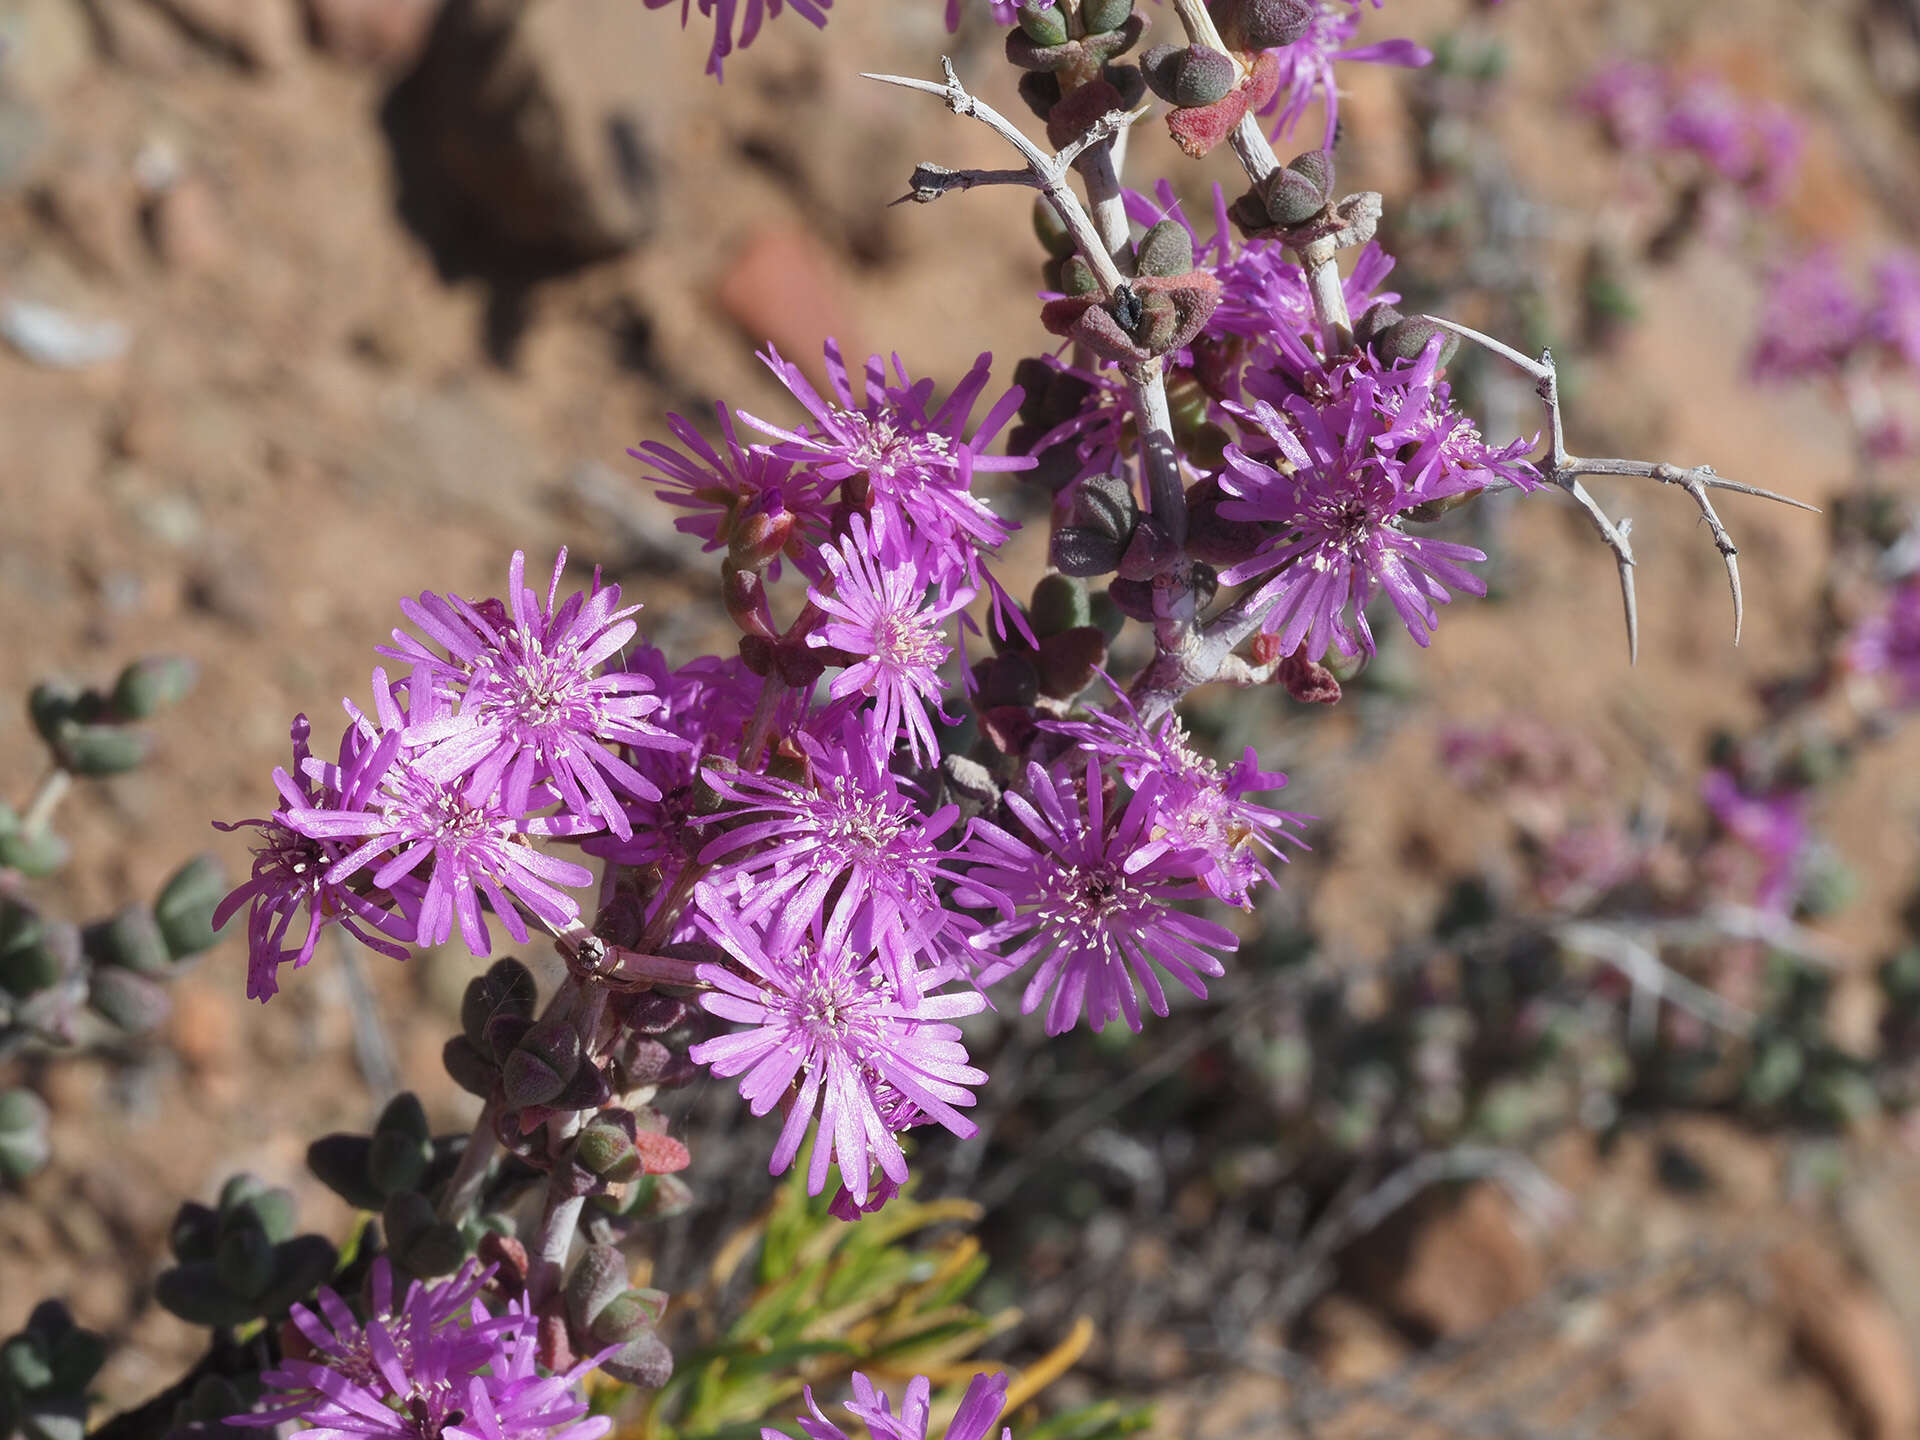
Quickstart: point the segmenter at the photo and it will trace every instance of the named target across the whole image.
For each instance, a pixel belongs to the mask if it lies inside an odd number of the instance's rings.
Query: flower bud
[[[562,1095],[580,1068],[583,1050],[580,1035],[568,1017],[550,1017],[535,1023],[505,1060],[503,1068],[504,1094],[512,1109],[548,1104]]]
[[[1147,231],[1137,246],[1137,270],[1143,275],[1166,277],[1183,275],[1194,269],[1194,254],[1191,234],[1179,221],[1169,219],[1158,222]]]
[[[1315,11],[1309,0],[1229,0],[1219,9],[1218,22],[1224,38],[1237,50],[1249,52],[1278,48],[1296,43],[1305,35],[1313,20]]]
[[[136,902],[109,918],[87,927],[82,933],[83,950],[96,966],[119,966],[144,975],[165,974],[171,967],[171,956],[152,909]]]
[[[1331,193],[1331,165],[1301,164],[1325,152],[1308,152],[1293,162],[1271,173],[1258,187],[1261,203],[1270,222],[1282,226],[1301,225],[1319,215],[1326,209]]]
[[[1143,348],[1153,354],[1162,354],[1175,347],[1175,340],[1181,325],[1181,318],[1175,299],[1167,293],[1156,291],[1146,293],[1140,300],[1140,317],[1133,329],[1133,334]]]
[[[1377,301],[1359,317],[1354,326],[1354,335],[1357,343],[1364,346],[1377,341],[1381,335],[1404,318],[1403,313],[1387,301]]]
[[[591,1174],[615,1184],[631,1181],[642,1172],[643,1163],[633,1139],[633,1117],[626,1111],[607,1111],[598,1116],[581,1130],[574,1143],[574,1158]]]
[[[741,567],[731,556],[722,564],[723,599],[728,615],[743,633],[772,641],[776,634],[771,615],[765,582],[759,570]]]
[[[211,922],[215,910],[230,888],[224,868],[215,856],[203,853],[188,860],[166,881],[154,903],[153,913],[171,960],[179,961],[211,949],[217,938]]]
[[[152,657],[129,664],[119,675],[110,702],[112,716],[123,721],[145,719],[185,697],[192,689],[197,679],[198,668],[194,662],[183,657]]]
[[[484,1053],[487,1049],[488,1025],[498,1014],[530,1018],[537,1006],[537,987],[531,972],[515,958],[505,957],[494,962],[485,973],[469,981],[462,996],[460,1017],[463,1035]]]
[[[1096,474],[1081,481],[1074,496],[1070,519],[1072,525],[1089,529],[1122,544],[1131,538],[1138,511],[1131,483],[1123,478],[1108,474]]]
[[[774,650],[772,642],[754,634],[744,634],[739,642],[738,653],[742,662],[750,672],[758,677],[765,678],[772,673]]]
[[[165,990],[154,980],[131,970],[109,966],[96,968],[89,978],[87,1002],[93,1010],[119,1029],[129,1034],[146,1034],[161,1025],[171,1012],[171,1002]]]
[[[1404,318],[1381,333],[1374,343],[1375,352],[1384,360],[1417,360],[1434,336],[1444,336],[1436,363],[1443,369],[1459,350],[1459,337],[1421,317],[1411,316]]]
[[[792,535],[795,519],[777,491],[767,491],[756,497],[753,503],[737,517],[729,536],[729,559],[741,569],[758,570],[781,554]]]
[[[1127,22],[1134,12],[1134,0],[1083,0],[1081,16],[1083,27],[1088,35],[1099,35],[1117,31]]]
[[[1043,639],[1091,623],[1088,589],[1082,580],[1062,574],[1048,574],[1036,584],[1032,597],[1031,620],[1036,637]]]
[[[1234,62],[1227,55],[1203,45],[1161,45],[1148,50],[1140,59],[1140,69],[1147,85],[1158,97],[1180,107],[1193,108],[1218,103],[1236,88],[1239,78]]]
[[[1064,44],[1070,38],[1064,11],[1052,0],[1042,0],[1042,3],[1022,3],[1016,12],[1019,27],[1036,46],[1051,47]]]
[[[37,1094],[24,1088],[0,1091],[0,1177],[17,1182],[35,1173],[47,1163],[51,1154],[48,1130],[51,1112]]]
[[[292,1234],[295,1215],[295,1202],[291,1191],[278,1187],[270,1187],[256,1177],[244,1173],[234,1176],[223,1189],[218,1210],[220,1225],[257,1224],[272,1241],[281,1242]]]
[[[1097,293],[1101,287],[1092,270],[1084,258],[1076,254],[1066,260],[1062,271],[1063,291],[1070,296],[1083,296]]]

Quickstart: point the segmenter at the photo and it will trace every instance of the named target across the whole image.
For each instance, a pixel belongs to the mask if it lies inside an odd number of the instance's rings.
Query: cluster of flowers
[[[1699,165],[1705,173],[1733,187],[1748,203],[1765,208],[1781,201],[1791,189],[1805,144],[1802,127],[1791,111],[1775,103],[1750,100],[1711,74],[1681,74],[1665,67],[1638,61],[1619,61],[1602,69],[1583,89],[1580,102],[1601,120],[1613,142],[1624,152],[1639,157],[1679,157]]]
[[[369,1314],[363,1322],[337,1293],[323,1286],[317,1293],[318,1314],[296,1303],[282,1334],[283,1363],[261,1376],[267,1391],[255,1412],[231,1417],[231,1425],[268,1428],[299,1420],[318,1436],[362,1437],[366,1440],[417,1440],[426,1435],[459,1440],[597,1440],[612,1428],[609,1417],[589,1415],[580,1383],[597,1362],[592,1358],[560,1373],[540,1374],[538,1321],[523,1297],[507,1301],[502,1314],[492,1316],[481,1297],[494,1273],[469,1262],[452,1276],[432,1284],[414,1280],[396,1306],[392,1270],[385,1256],[375,1259],[368,1277]]]
[[[1904,250],[1887,253],[1872,268],[1871,286],[1860,288],[1835,250],[1823,247],[1780,267],[1770,279],[1752,363],[1757,378],[1779,382],[1840,377],[1855,391],[1892,373],[1920,376],[1920,256]],[[1858,416],[1864,423],[1869,448],[1876,453],[1902,453],[1911,446],[1891,416]]]

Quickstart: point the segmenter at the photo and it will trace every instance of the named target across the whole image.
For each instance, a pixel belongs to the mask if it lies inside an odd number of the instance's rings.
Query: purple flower
[[[1545,484],[1536,467],[1526,458],[1538,440],[1518,438],[1501,448],[1488,445],[1473,422],[1453,405],[1450,384],[1440,376],[1439,357],[1444,339],[1435,335],[1412,364],[1401,363],[1383,376],[1374,396],[1377,411],[1394,421],[1375,441],[1383,452],[1395,452],[1403,473],[1426,477],[1421,484],[1429,498],[1501,486],[1533,492]]]
[[[313,839],[354,844],[333,866],[332,879],[341,884],[384,855],[371,880],[375,888],[388,889],[432,861],[421,900],[415,944],[434,945],[447,941],[457,918],[463,940],[476,956],[491,954],[491,936],[479,904],[484,898],[516,942],[529,938],[519,905],[556,930],[579,918],[578,904],[561,886],[586,886],[593,877],[585,867],[539,853],[527,843],[528,838],[578,833],[583,824],[570,817],[536,818],[492,795],[476,798],[472,786],[438,780],[420,771],[400,749],[409,722],[382,671],[373,672],[378,725],[348,707],[361,741],[338,765],[320,765],[309,759],[305,769],[327,792],[328,805],[290,808],[285,814],[293,828]],[[526,805],[537,810],[553,800],[545,791],[534,789]],[[423,720],[439,719],[445,703],[434,697]],[[422,694],[408,695],[416,709],[423,708]]]
[[[1763,380],[1791,380],[1837,372],[1868,335],[1870,319],[1832,248],[1820,248],[1776,271],[1770,279],[1752,369]]]
[[[1803,125],[1793,113],[1774,103],[1747,100],[1716,75],[1698,75],[1682,78],[1663,68],[1641,62],[1621,60],[1598,71],[1579,94],[1580,104],[1600,118],[1614,144],[1629,154],[1691,156],[1713,174],[1739,187],[1753,205],[1772,206],[1786,194],[1796,176],[1805,141]]]
[[[820,1194],[835,1160],[848,1192],[858,1205],[869,1195],[873,1162],[897,1186],[907,1179],[906,1161],[887,1119],[896,1095],[963,1139],[977,1128],[954,1108],[973,1104],[971,1086],[983,1083],[986,1075],[970,1066],[957,1027],[944,1022],[981,1010],[984,998],[972,991],[909,1000],[897,993],[882,964],[849,942],[850,905],[844,901],[792,947],[777,950],[733,912],[723,894],[704,883],[695,891],[700,920],[708,935],[728,951],[738,967],[702,966],[698,975],[713,988],[701,1000],[709,1013],[751,1028],[694,1045],[689,1055],[722,1078],[743,1075],[739,1091],[757,1117],[786,1102],[786,1119],[770,1160],[770,1173],[783,1173],[793,1162],[817,1113],[820,1126],[808,1173],[808,1193]]]
[[[1262,627],[1291,655],[1304,644],[1311,659],[1332,647],[1349,656],[1375,648],[1365,609],[1375,592],[1384,592],[1417,644],[1426,645],[1438,619],[1435,605],[1449,600],[1448,587],[1481,596],[1486,585],[1461,564],[1486,559],[1483,553],[1465,545],[1409,535],[1400,527],[1405,512],[1446,492],[1445,484],[1466,488],[1461,477],[1447,478],[1437,456],[1428,455],[1424,469],[1410,474],[1396,454],[1382,451],[1376,377],[1360,373],[1323,406],[1289,395],[1284,415],[1265,400],[1232,410],[1285,460],[1293,473],[1285,474],[1237,446],[1229,446],[1221,486],[1232,498],[1220,507],[1223,517],[1278,525],[1282,531],[1251,559],[1222,572],[1221,580],[1235,584],[1266,577],[1259,598],[1273,606]]]
[[[965,905],[1004,895],[1020,914],[986,926],[971,941],[986,957],[978,979],[986,986],[1039,961],[1022,997],[1022,1011],[1030,1014],[1051,989],[1045,1024],[1049,1035],[1072,1029],[1085,1011],[1095,1031],[1118,1015],[1136,1032],[1142,1028],[1138,986],[1156,1015],[1168,1013],[1156,966],[1199,997],[1206,994],[1201,975],[1223,975],[1221,961],[1207,949],[1235,950],[1238,939],[1223,926],[1174,909],[1174,902],[1202,899],[1206,892],[1194,879],[1206,862],[1155,843],[1161,777],[1149,775],[1110,828],[1099,759],[1087,758],[1084,806],[1072,778],[1059,779],[1035,763],[1027,768],[1030,800],[1010,790],[1004,803],[1032,838],[1032,844],[985,820],[976,820],[965,852],[974,865],[956,897]]]
[[[1432,52],[1404,38],[1355,47],[1350,44],[1361,24],[1362,0],[1310,0],[1316,11],[1305,33],[1294,44],[1272,51],[1279,63],[1279,86],[1274,98],[1261,113],[1275,115],[1271,135],[1275,140],[1291,134],[1317,94],[1323,98],[1325,113],[1323,149],[1333,149],[1338,129],[1338,96],[1333,69],[1336,61],[1368,62],[1415,68],[1431,63]],[[1383,0],[1371,0],[1372,6],[1378,10]]]
[[[943,634],[945,621],[975,597],[972,588],[959,588],[942,600],[926,601],[927,569],[913,551],[893,559],[857,515],[849,521],[850,536],[839,546],[825,549],[822,556],[834,580],[831,589],[812,588],[808,597],[825,615],[825,621],[806,638],[810,647],[831,647],[846,654],[852,661],[832,682],[828,692],[837,701],[856,703],[859,696],[876,702],[862,720],[876,749],[889,754],[902,733],[915,760],[938,758],[938,745],[928,713],[928,705],[946,721],[938,703],[942,687],[938,672],[952,651]]]
[[[1792,911],[1799,895],[1811,840],[1804,813],[1804,792],[1787,790],[1763,796],[1748,793],[1730,771],[1715,768],[1701,782],[1701,795],[1717,823],[1729,838],[1751,853],[1761,865],[1753,902],[1760,909],[1784,915]]]
[[[849,945],[860,952],[877,949],[897,992],[910,1000],[922,993],[921,957],[933,960],[955,945],[965,917],[945,908],[935,884],[960,878],[936,840],[953,827],[959,810],[951,804],[925,815],[863,736],[842,734],[825,743],[803,734],[795,738],[805,756],[810,783],[709,769],[708,784],[735,805],[712,818],[723,829],[700,853],[701,864],[720,867],[711,877],[717,889],[739,896],[739,919],[764,928],[765,944],[776,951],[791,950],[824,917],[835,894],[850,898]]]
[[[891,377],[881,356],[870,357],[856,390],[835,342],[827,341],[824,354],[832,398],[818,395],[801,370],[771,349],[761,358],[814,419],[813,427],[786,430],[741,412],[742,420],[782,442],[775,453],[811,465],[823,479],[843,483],[843,493],[858,506],[871,509],[874,545],[897,557],[904,542],[917,538],[937,568],[930,578],[945,589],[974,577],[976,551],[997,549],[1013,529],[970,492],[974,472],[1024,470],[1036,463],[1029,457],[992,457],[985,450],[1017,411],[1023,394],[1016,386],[998,399],[969,437],[967,431],[973,409],[988,383],[991,356],[982,354],[940,407],[931,410],[933,382],[911,380],[896,356]]]
[[[261,1376],[267,1388],[259,1413],[230,1417],[231,1424],[266,1428],[297,1420],[320,1440],[359,1436],[371,1440],[421,1440],[451,1435],[462,1440],[596,1440],[612,1426],[606,1417],[589,1417],[578,1383],[596,1362],[589,1361],[564,1374],[542,1378],[536,1371],[537,1326],[528,1306],[516,1303],[502,1316],[491,1318],[477,1296],[490,1274],[469,1261],[453,1276],[430,1285],[416,1280],[396,1307],[390,1263],[382,1255],[370,1270],[371,1312],[363,1324],[331,1288],[318,1290],[319,1315],[297,1303],[289,1311],[293,1327],[308,1349]]]
[[[892,1411],[890,1401],[862,1372],[854,1372],[850,1378],[854,1397],[843,1407],[865,1427],[872,1440],[940,1440],[929,1436],[932,1384],[926,1376],[916,1376],[908,1383],[897,1417]],[[976,1373],[944,1435],[944,1440],[988,1440],[1006,1401],[1009,1380],[1004,1373]],[[812,1417],[798,1416],[798,1423],[807,1440],[849,1440],[847,1432],[825,1417],[808,1385],[804,1393]],[[783,1440],[783,1432],[769,1427],[762,1430],[763,1440]],[[1003,1427],[1000,1440],[1011,1440],[1011,1430]]]
[[[1875,268],[1876,303],[1871,323],[1876,338],[1896,354],[1911,369],[1920,372],[1920,252],[1898,251],[1885,256]]]
[[[213,823],[224,832],[252,826],[258,833],[251,876],[222,900],[211,919],[215,930],[222,928],[243,903],[249,905],[247,933],[249,957],[248,996],[264,1002],[278,992],[277,969],[290,961],[297,969],[308,963],[324,927],[337,922],[364,945],[404,961],[410,952],[398,942],[413,939],[416,922],[341,883],[335,865],[348,846],[300,834],[287,817],[287,810],[314,808],[322,803],[308,774],[310,723],[302,714],[292,722],[293,770],[275,769],[273,780],[282,804],[270,818]],[[302,907],[309,918],[298,944],[290,948],[283,943]]]
[[[736,435],[733,414],[724,404],[715,406],[724,449],[717,452],[694,427],[677,414],[668,416],[668,426],[685,450],[649,440],[627,452],[653,470],[657,493],[667,504],[694,512],[676,520],[675,529],[699,537],[708,552],[730,544],[742,519],[769,513],[790,517],[792,529],[784,550],[810,579],[822,574],[815,552],[829,532],[824,480],[764,446],[742,444]],[[769,569],[769,578],[779,578],[778,559]]]
[[[755,39],[766,20],[779,15],[789,4],[797,14],[817,27],[824,27],[833,0],[698,0],[699,14],[714,18],[715,32],[706,72],[721,80],[724,60],[736,48],[744,49]],[[683,27],[687,24],[695,0],[679,0]],[[673,4],[676,0],[643,0],[648,9],[659,9]]]
[[[1152,839],[1136,853],[1139,860],[1157,859],[1162,853],[1198,858],[1199,880],[1216,899],[1246,909],[1254,884],[1275,881],[1262,855],[1286,859],[1281,843],[1305,844],[1286,828],[1302,826],[1309,817],[1256,804],[1246,797],[1286,787],[1284,773],[1263,771],[1251,746],[1227,772],[1192,746],[1176,714],[1170,711],[1154,724],[1144,724],[1124,695],[1117,695],[1114,712],[1091,712],[1084,721],[1042,722],[1045,728],[1074,737],[1091,753],[1116,766],[1124,782],[1137,790],[1154,777]]]
[[[683,743],[647,720],[661,705],[646,677],[620,669],[602,670],[635,637],[637,605],[618,610],[620,587],[600,583],[555,605],[567,551],[561,549],[544,602],[525,585],[523,551],[511,557],[508,601],[473,603],[428,592],[401,605],[408,619],[447,652],[443,660],[406,632],[397,631],[389,657],[411,661],[437,684],[450,677],[457,708],[409,724],[405,738],[412,768],[424,779],[442,786],[465,780],[464,798],[471,805],[487,805],[497,790],[500,807],[516,817],[530,812],[537,787],[545,786],[587,830],[608,828],[625,838],[630,828],[612,786],[644,799],[659,799],[658,788],[610,747],[676,749]]]
[[[1920,578],[1908,577],[1894,591],[1885,609],[1862,622],[1847,644],[1846,657],[1849,668],[1858,673],[1879,678],[1897,705],[1908,708],[1920,703]]]

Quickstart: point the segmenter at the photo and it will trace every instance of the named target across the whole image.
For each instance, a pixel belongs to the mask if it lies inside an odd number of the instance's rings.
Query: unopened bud
[[[1194,254],[1191,234],[1180,221],[1169,219],[1158,222],[1147,231],[1137,247],[1137,269],[1141,275],[1170,277],[1187,274],[1194,268]]]
[[[1328,201],[1328,191],[1312,177],[1289,165],[1274,171],[1260,184],[1259,193],[1267,217],[1273,225],[1293,226],[1305,223],[1325,211]]]
[[[42,878],[53,874],[64,868],[71,856],[71,847],[65,839],[50,829],[42,829],[33,834],[0,828],[0,869],[12,869],[29,878]]]
[[[1239,83],[1235,64],[1227,55],[1203,45],[1162,45],[1150,49],[1141,57],[1140,67],[1147,86],[1160,98],[1182,108],[1194,108],[1214,104],[1225,98]]]
[[[1305,35],[1314,18],[1315,10],[1309,0],[1229,0],[1219,16],[1219,24],[1225,38],[1236,49],[1247,52],[1278,48],[1296,43]]]
[[[774,639],[775,633],[764,579],[757,569],[742,567],[730,556],[722,565],[723,599],[728,615],[743,633],[769,640]]]
[[[1385,301],[1379,301],[1370,306],[1354,324],[1354,336],[1357,343],[1364,346],[1377,341],[1385,332],[1405,318],[1395,306]]]
[[[1077,254],[1066,260],[1062,274],[1064,293],[1070,296],[1080,296],[1098,293],[1100,285],[1091,268],[1083,257]]]
[[[511,1109],[546,1104],[560,1097],[580,1067],[583,1053],[581,1037],[569,1017],[550,1017],[535,1023],[505,1060],[503,1071],[504,1094]]]
[[[631,1132],[633,1119],[626,1111],[605,1112],[582,1129],[575,1141],[575,1158],[591,1174],[614,1183],[630,1181],[642,1172],[643,1164]]]
[[[1131,536],[1137,517],[1137,504],[1131,484],[1123,478],[1105,473],[1090,476],[1081,481],[1075,493],[1070,520],[1070,524],[1093,530],[1123,545]]]
[[[626,1293],[630,1285],[625,1259],[618,1249],[610,1245],[592,1245],[585,1250],[567,1278],[564,1291],[569,1318],[577,1329],[585,1330],[608,1304]]]
[[[757,569],[769,563],[783,551],[792,533],[795,519],[777,492],[769,491],[759,496],[736,520],[729,537],[729,559],[742,569]]]
[[[650,1330],[623,1345],[615,1354],[600,1363],[600,1369],[615,1380],[647,1389],[659,1389],[672,1377],[673,1359],[671,1352],[657,1334]]]
[[[1051,539],[1050,560],[1055,569],[1070,577],[1094,577],[1114,572],[1118,566],[1122,551],[1122,543],[1099,531],[1085,527],[1065,526],[1055,531]]]
[[[1087,35],[1101,35],[1119,30],[1134,13],[1134,0],[1083,0],[1081,11],[1082,23]]]
[[[1410,316],[1389,327],[1374,342],[1375,352],[1384,360],[1417,360],[1434,336],[1445,336],[1438,353],[1437,365],[1443,369],[1459,350],[1459,337],[1421,317]]]

